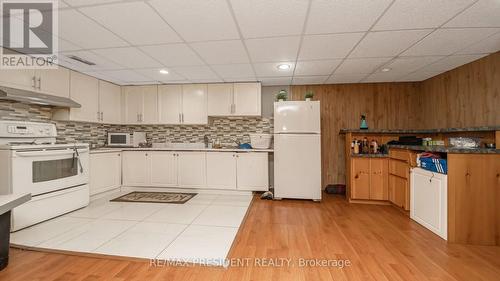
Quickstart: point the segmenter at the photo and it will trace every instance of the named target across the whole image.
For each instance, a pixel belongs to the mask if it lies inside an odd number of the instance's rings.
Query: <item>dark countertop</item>
[[[480,148],[466,149],[468,148],[458,148],[442,146],[428,146],[408,145],[388,145],[388,149],[395,148],[406,149],[419,151],[436,152],[446,153],[469,154],[500,154],[500,149]]]
[[[430,129],[419,129],[415,130],[407,129],[409,130],[401,129],[393,129],[395,130],[387,129],[369,129],[365,130],[359,129],[341,129],[339,134],[352,133],[371,133],[376,134],[374,133],[399,134],[429,134],[442,133],[465,132],[475,132],[496,131],[500,131],[500,126],[486,126],[482,127],[478,127],[458,128],[452,128]]]
[[[390,156],[387,154],[377,153],[379,154],[357,154],[351,153],[351,157],[369,158],[385,158]]]

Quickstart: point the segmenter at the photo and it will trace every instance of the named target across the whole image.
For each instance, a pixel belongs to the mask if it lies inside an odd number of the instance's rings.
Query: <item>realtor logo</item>
[[[1,32],[2,37],[1,68],[14,69],[41,68],[57,68],[56,64],[58,43],[57,40],[57,18],[58,14],[57,5],[57,0],[33,0],[29,1],[23,0],[1,0],[2,25]]]

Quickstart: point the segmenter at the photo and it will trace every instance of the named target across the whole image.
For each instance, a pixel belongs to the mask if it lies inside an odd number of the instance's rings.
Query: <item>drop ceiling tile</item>
[[[58,46],[59,52],[69,51],[73,51],[82,49],[82,48],[78,46],[60,38],[58,40]]]
[[[236,78],[240,77],[243,78],[248,77],[252,77],[254,76],[254,72],[251,65],[249,64],[229,64],[227,65],[211,65],[212,69],[217,73],[219,74],[219,76],[225,79],[232,78]]]
[[[309,15],[306,30],[306,34],[333,33],[352,32],[367,31],[375,22],[392,1],[388,0],[361,0],[356,1],[348,0],[339,0],[335,1],[327,0],[320,0],[316,1],[312,1],[310,14]]]
[[[334,74],[368,74],[373,72],[379,68],[392,58],[361,58],[359,59],[346,59],[337,69]]]
[[[440,74],[439,72],[432,72],[418,71],[402,77],[397,80],[400,81],[404,81],[408,82],[415,81],[423,81]]]
[[[441,0],[437,1],[433,0],[419,0],[417,1],[396,1],[382,17],[373,28],[373,30],[386,30],[409,29],[434,28],[441,25],[458,13],[474,2],[474,0]]]
[[[421,69],[422,71],[427,72],[445,72],[471,62],[479,59],[487,55],[485,54],[481,54],[477,55],[455,55],[447,57],[427,66]]]
[[[350,55],[350,57],[356,58],[369,57],[381,57],[396,56],[430,33],[433,30],[428,29],[424,30],[389,31],[371,32],[359,43]]]
[[[146,46],[140,47],[140,49],[166,66],[189,66],[204,65],[204,63],[192,49],[186,44],[182,43],[183,44],[174,44],[162,45]]]
[[[446,56],[427,56],[423,57],[399,57],[395,59],[382,67],[387,68],[391,68],[390,73],[398,73],[407,74],[415,71],[425,66],[435,62],[445,57]]]
[[[256,82],[259,80],[256,77],[252,76],[248,77],[244,77],[232,78],[224,79],[225,82]]]
[[[361,82],[366,83],[385,82],[392,82],[397,81],[397,79],[402,77],[403,76],[407,75],[407,73],[384,72],[378,72],[370,75],[362,80]]]
[[[246,40],[246,43],[249,53],[252,62],[264,62],[281,61],[294,60],[296,59],[300,41],[300,36],[294,36],[292,37],[280,37],[270,38],[250,39]]]
[[[207,66],[183,66],[181,67],[172,67],[171,69],[176,72],[185,77],[189,80],[202,80],[215,79],[219,79],[215,73]]]
[[[123,66],[127,68],[139,68],[158,67],[163,66],[158,62],[146,55],[138,49],[133,47],[128,47],[126,48],[118,48],[102,49],[94,50],[93,52]]]
[[[327,60],[305,61],[299,61],[297,62],[294,74],[302,76],[317,75],[330,75],[333,71],[342,61],[340,58],[335,60]]]
[[[167,43],[181,42],[181,40],[177,35],[163,20],[150,6],[143,2],[126,2],[107,5],[103,5],[91,7],[81,8],[80,11],[101,24],[105,27],[134,45],[162,44]]]
[[[74,7],[86,6],[91,5],[102,4],[115,2],[119,1],[123,1],[121,0],[64,0],[66,3]]]
[[[99,71],[102,75],[111,77],[112,78],[116,79],[125,83],[149,82],[154,82],[153,79],[143,76],[132,70],[110,70],[106,71]]]
[[[198,41],[238,39],[239,35],[229,8],[225,0],[208,0],[204,1],[194,0],[153,0],[150,3],[169,24],[188,42]]]
[[[347,33],[345,34],[315,35],[304,36],[299,56],[299,60],[327,59],[344,58],[360,40],[364,33]]]
[[[480,0],[471,7],[460,14],[444,26],[448,27],[500,27],[500,1],[496,0]]]
[[[437,30],[425,38],[403,53],[403,56],[416,56],[439,55],[450,55],[458,51],[463,47],[465,42],[472,44],[488,37],[499,31],[500,29],[496,28],[473,28],[471,29],[441,29]]]
[[[292,80],[292,85],[305,85],[318,84],[322,84],[326,81],[329,76],[328,75],[326,76],[294,76]]]
[[[160,68],[151,68],[149,69],[135,69],[135,72],[147,78],[152,81],[168,82],[173,81],[180,81],[185,80],[185,78],[170,70],[168,74],[163,74],[159,72]]]
[[[367,74],[342,74],[335,73],[325,82],[327,83],[334,84],[338,84],[357,83],[361,81],[361,80],[367,76]]]
[[[111,70],[121,69],[125,67],[124,66],[109,60],[105,57],[96,54],[90,51],[72,51],[68,52],[65,52],[61,54],[64,59],[68,62],[72,64],[76,67],[80,69],[85,69],[85,71]],[[88,61],[95,63],[95,65],[88,65],[69,58],[70,54],[76,56]]]
[[[289,77],[260,77],[257,79],[261,82],[262,86],[287,86],[291,84],[292,77],[291,76]]]
[[[458,54],[474,54],[493,53],[499,51],[500,51],[500,32],[479,42],[465,48],[456,53]]]
[[[304,0],[254,0],[250,1],[246,0],[230,0],[235,16],[244,38],[249,38],[292,35],[298,35],[302,33],[304,23],[309,2]]]
[[[124,85],[125,82],[114,77],[109,76],[99,72],[91,71],[89,72],[81,72],[83,73],[90,76],[113,83],[119,85]]]
[[[239,40],[232,40],[230,41],[216,41],[206,42],[192,43],[190,44],[197,53],[209,64],[226,64],[247,63],[249,62],[247,53],[241,41]]]
[[[257,63],[253,64],[255,70],[258,77],[277,77],[281,76],[283,77],[288,76],[292,76],[293,75],[294,67],[294,63],[290,62],[277,62],[273,63]],[[290,69],[286,70],[280,70],[278,69],[278,65],[284,63],[291,65]]]
[[[193,79],[189,81],[192,83],[220,83],[224,82],[224,80],[217,78],[213,78],[215,79]]]
[[[127,46],[127,43],[112,33],[85,16],[74,10],[63,10],[59,12],[59,34],[58,36],[72,43],[87,49]]]

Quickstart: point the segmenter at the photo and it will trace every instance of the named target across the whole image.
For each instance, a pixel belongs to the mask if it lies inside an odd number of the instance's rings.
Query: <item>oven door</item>
[[[85,184],[89,183],[89,153],[88,148],[78,148],[78,156],[73,148],[55,149],[20,151],[13,151],[12,164],[12,193],[30,193],[34,196]]]

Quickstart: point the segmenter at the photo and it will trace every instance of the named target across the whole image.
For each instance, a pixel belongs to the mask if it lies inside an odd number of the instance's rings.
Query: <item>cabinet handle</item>
[[[32,86],[35,90],[36,88],[36,78],[34,75],[32,78]]]
[[[146,154],[145,152],[145,156],[148,156],[147,152]]]
[[[98,110],[97,115],[97,120],[100,121],[100,113]]]
[[[179,123],[183,122],[181,120],[181,113],[179,113]]]
[[[103,121],[103,113],[102,111],[100,115],[101,121]]]
[[[121,154],[119,154],[116,156],[121,156]]]
[[[354,178],[357,179],[359,178],[359,174],[356,174]]]
[[[38,80],[38,89],[41,90],[41,77],[39,77]]]
[[[184,123],[184,114],[182,113],[181,115],[182,119],[182,123]]]

